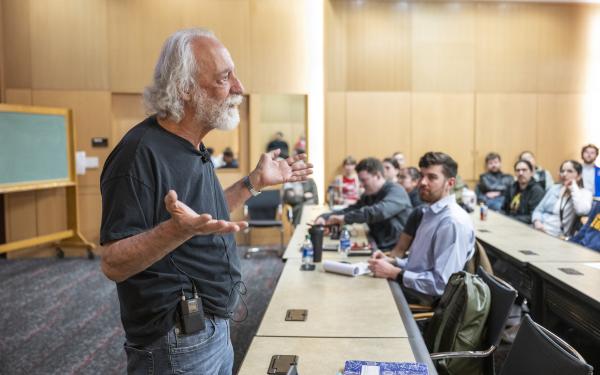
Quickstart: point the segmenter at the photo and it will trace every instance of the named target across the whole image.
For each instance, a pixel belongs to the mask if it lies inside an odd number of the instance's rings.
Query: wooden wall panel
[[[99,238],[101,219],[102,202],[100,192],[98,187],[94,187],[89,186],[79,188],[79,204],[80,226],[81,232],[87,240],[96,244],[99,245]]]
[[[144,120],[146,116],[144,106],[142,102],[142,98],[140,94],[111,94],[111,113],[112,133],[113,143],[110,147],[111,150],[117,145],[125,134],[134,126]]]
[[[347,19],[345,9],[347,2],[343,1],[325,1],[325,8],[324,15],[325,19],[324,38],[324,54],[325,62],[324,66],[325,72],[325,89],[328,91],[342,91],[346,89],[347,67],[346,27]]]
[[[401,91],[410,89],[411,65],[411,33],[411,14],[409,5],[405,3],[380,1],[358,2],[345,1],[342,5],[347,13],[346,30],[346,59],[347,67],[346,74],[347,90],[352,91],[364,90],[369,91]]]
[[[249,0],[205,0],[201,1],[179,0],[166,2],[161,0],[134,0],[128,1],[108,0],[108,26],[110,73],[110,91],[124,93],[141,93],[144,87],[151,83],[154,66],[160,53],[160,49],[166,38],[174,32],[185,27],[203,27],[212,29],[229,50],[237,66],[238,75],[247,87],[251,87],[249,69]]]
[[[412,134],[411,141],[412,150],[409,165],[414,165],[423,154],[428,151],[441,151],[447,153],[453,157],[459,165],[459,173],[464,180],[472,180],[474,176],[472,156],[475,149],[474,140],[474,94],[468,94],[413,93],[412,98],[412,125],[411,130]]]
[[[13,104],[32,105],[32,90],[28,89],[17,89],[7,88],[5,91],[6,99],[6,103]]]
[[[2,19],[4,56],[5,82],[5,88],[31,88],[31,55],[30,32],[30,0],[3,0],[1,4],[2,8]]]
[[[114,142],[112,138],[110,114],[111,112],[111,101],[110,92],[96,91],[33,90],[33,104],[42,106],[61,107],[71,108],[73,112],[74,123],[76,135],[76,150],[86,151],[87,156],[92,156],[99,157],[99,162],[100,168],[86,170],[86,174],[78,177],[78,182],[80,186],[98,186],[101,167],[113,146]],[[109,147],[105,148],[91,148],[91,140],[94,137],[104,137],[109,139]]]
[[[591,89],[586,83],[586,79],[590,79],[588,62],[597,65],[600,59],[598,55],[593,60],[594,52],[598,54],[598,47],[600,43],[600,35],[592,36],[591,31],[595,28],[596,35],[600,30],[600,9],[597,5],[577,4],[547,4],[540,11],[540,64],[538,68],[538,91],[544,93],[564,93],[583,92]],[[600,91],[600,84],[595,88]],[[600,69],[596,65],[595,70]]]
[[[310,17],[306,12],[306,0],[289,1],[271,0],[250,0],[250,14],[251,26],[250,31],[252,92],[275,93],[306,93],[308,89],[308,73],[309,65],[307,50],[310,46],[308,45],[307,36]]]
[[[24,192],[7,194],[5,202],[6,218],[6,242],[21,240],[37,236],[36,205],[36,191],[30,191]]]
[[[331,183],[337,174],[341,173],[341,163],[345,157],[352,154],[352,149],[349,149],[345,141],[346,135],[346,94],[339,92],[331,92],[326,95],[325,100],[325,161],[324,165],[325,169],[325,182],[326,186]]]
[[[345,133],[347,152],[359,160],[366,157],[375,157],[380,158],[391,156],[395,151],[402,150],[409,154],[411,142],[411,102],[409,93],[382,92],[373,93],[350,92],[346,96],[346,133]],[[343,155],[338,162],[342,161]]]
[[[476,99],[476,109],[475,142],[477,153],[474,158],[475,177],[485,171],[485,156],[490,152],[496,152],[501,155],[503,163],[503,169],[505,173],[513,174],[513,164],[517,159],[519,153],[525,150],[536,152],[537,126],[537,95],[533,94],[477,94]]]
[[[537,155],[536,159],[538,163],[551,172],[556,180],[561,162],[567,159],[580,160],[580,148],[593,140],[586,138],[586,126],[598,126],[597,122],[593,124],[586,124],[587,120],[585,106],[586,96],[577,94],[545,94],[538,97]]]
[[[475,29],[475,3],[453,3],[421,2],[412,4],[413,9],[412,14],[412,91],[445,92],[454,92],[473,91],[474,87],[475,67],[474,61]]]
[[[478,3],[477,8],[476,79],[476,90],[482,92],[535,92],[537,88],[537,72],[544,61],[539,59],[540,21],[540,10],[543,5],[538,4],[512,3]]]
[[[105,0],[89,0],[85,1],[71,0],[40,0],[31,2],[31,49],[32,89],[108,90],[107,4]]]

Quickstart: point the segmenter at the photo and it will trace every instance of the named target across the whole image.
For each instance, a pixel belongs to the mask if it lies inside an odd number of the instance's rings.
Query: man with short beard
[[[227,130],[234,129],[239,121],[238,107],[242,101],[243,87],[236,75],[230,54],[211,32],[200,29],[180,30],[168,38],[163,47],[155,69],[153,84],[144,91],[145,103],[152,115],[129,131],[108,157],[101,176],[102,214],[100,241],[104,248],[101,265],[106,276],[117,283],[122,321],[126,335],[127,373],[194,373],[212,375],[232,374],[233,352],[229,334],[229,322],[239,295],[243,293],[239,262],[233,233],[246,228],[247,222],[231,222],[228,214],[265,187],[286,182],[304,181],[312,171],[304,156],[279,160],[279,149],[263,154],[257,166],[250,174],[223,191],[214,171],[210,156],[202,142],[205,136],[214,129]]]
[[[581,152],[582,164],[583,169],[582,174],[584,188],[595,194],[595,187],[596,169],[595,162],[598,156],[599,151],[598,147],[592,144],[588,144],[582,148]]]
[[[399,282],[409,303],[431,304],[442,295],[449,279],[452,274],[463,269],[466,262],[473,255],[475,237],[471,218],[456,202],[452,189],[456,181],[458,165],[449,155],[439,152],[428,152],[420,158],[419,165],[422,174],[419,189],[422,201],[429,205],[422,208],[422,218],[409,249],[410,253],[407,259],[390,258],[378,250],[369,261],[369,267],[375,276],[395,280]]]

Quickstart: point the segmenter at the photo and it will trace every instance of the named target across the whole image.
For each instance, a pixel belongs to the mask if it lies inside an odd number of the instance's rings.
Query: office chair
[[[477,273],[490,289],[491,303],[489,314],[485,324],[487,329],[485,344],[486,344],[486,349],[478,351],[454,352],[434,353],[430,354],[433,361],[444,359],[457,358],[485,358],[484,368],[486,369],[486,373],[494,374],[494,366],[493,355],[498,345],[512,306],[517,296],[517,291],[510,285],[499,278],[487,273],[482,266],[478,266]]]
[[[282,211],[282,204],[281,195],[279,190],[265,190],[259,196],[252,197],[245,202],[244,209],[244,216],[249,225],[245,232],[247,235],[252,228],[278,228],[280,232],[280,251],[283,252],[284,246],[284,227],[281,219]],[[260,248],[254,247],[250,247],[246,255],[247,258],[253,253],[259,252]]]
[[[501,375],[541,374],[550,375],[560,375],[564,374],[575,375],[592,375],[593,367],[586,363],[584,359],[577,351],[555,334],[536,323],[526,314],[522,320],[516,338],[502,368]]]

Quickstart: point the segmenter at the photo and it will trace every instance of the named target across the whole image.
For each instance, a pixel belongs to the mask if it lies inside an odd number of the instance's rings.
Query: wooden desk
[[[298,371],[300,375],[334,375],[343,368],[346,360],[402,361],[407,362],[415,361],[408,338],[320,338],[286,337],[255,337],[240,369],[239,375],[251,375],[266,374],[272,356],[278,354],[298,355]]]
[[[257,334],[257,336],[318,337],[366,337],[389,338],[408,337],[391,292],[386,280],[374,278],[367,275],[352,277],[324,272],[320,263],[314,271],[300,271],[301,261],[296,259],[288,259]],[[308,309],[308,319],[303,322],[285,321],[287,309]]]
[[[600,263],[565,263],[535,262],[530,265],[532,270],[540,279],[541,296],[540,300],[542,304],[541,319],[544,323],[552,324],[557,318],[573,325],[596,339],[600,346],[600,268],[596,268]],[[580,274],[568,274],[572,269]]]

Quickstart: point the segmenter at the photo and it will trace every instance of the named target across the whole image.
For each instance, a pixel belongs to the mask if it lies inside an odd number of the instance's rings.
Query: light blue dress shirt
[[[407,259],[396,259],[397,265],[404,269],[403,282],[405,287],[430,296],[441,296],[451,275],[463,269],[466,262],[470,259],[474,252],[475,235],[471,218],[456,202],[454,195],[450,195],[429,206],[423,208],[423,217],[410,248],[410,253]]]

